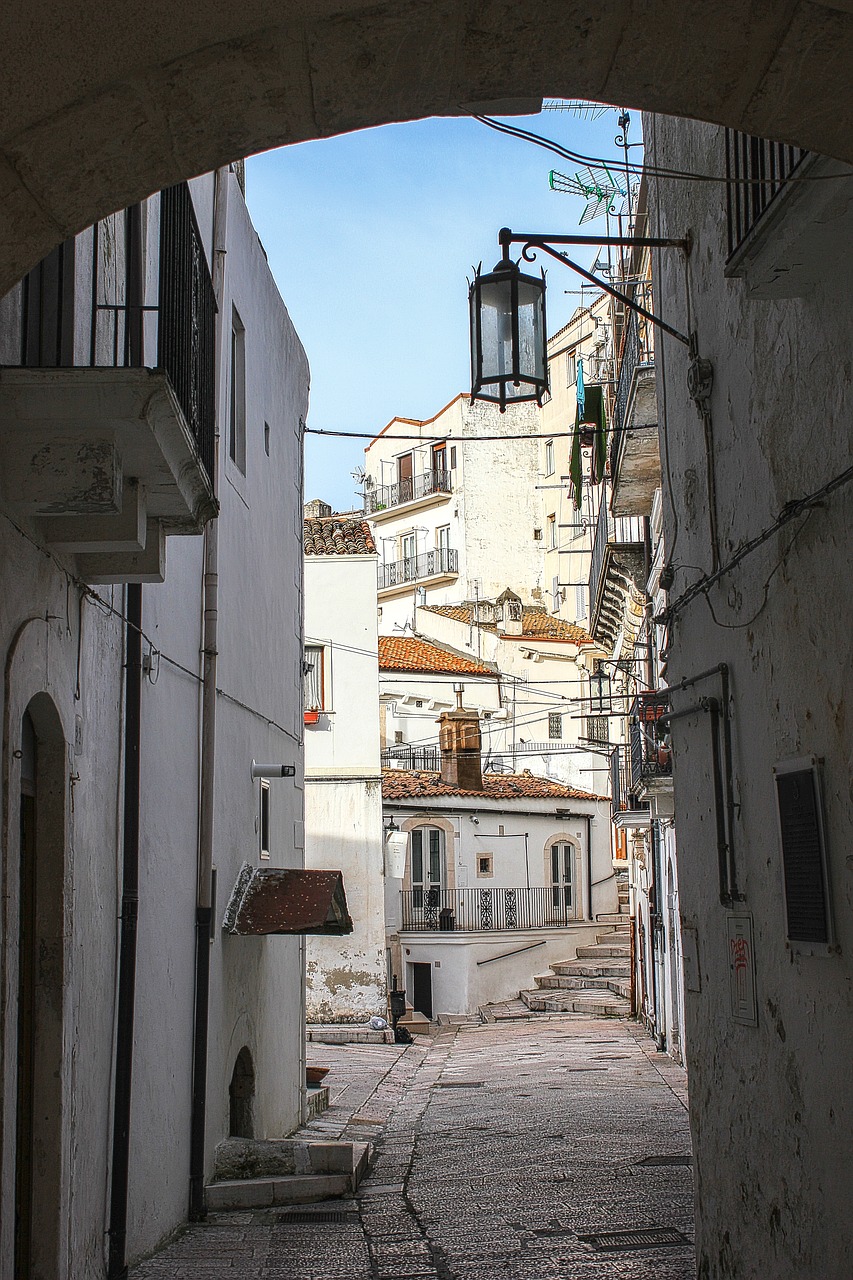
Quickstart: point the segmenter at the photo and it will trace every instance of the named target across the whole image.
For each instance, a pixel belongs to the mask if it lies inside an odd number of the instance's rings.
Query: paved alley
[[[684,1074],[633,1024],[557,1016],[529,1021],[445,1029],[431,1042],[409,1045],[309,1045],[309,1061],[329,1066],[330,1108],[302,1130],[305,1137],[365,1139],[376,1143],[373,1168],[354,1199],[263,1212],[221,1214],[194,1228],[131,1273],[132,1280],[217,1280],[493,1280],[598,1280],[646,1278],[688,1280],[694,1276],[692,1190]]]

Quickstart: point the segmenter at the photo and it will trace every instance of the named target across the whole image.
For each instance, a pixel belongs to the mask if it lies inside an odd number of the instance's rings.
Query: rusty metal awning
[[[336,870],[254,868],[244,862],[230,897],[223,921],[223,928],[232,935],[300,934],[341,935],[353,932],[353,923],[348,911],[342,873]]]

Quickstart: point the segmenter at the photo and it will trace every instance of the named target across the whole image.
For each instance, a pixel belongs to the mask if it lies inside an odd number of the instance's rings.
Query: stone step
[[[404,1027],[410,1034],[430,1036],[437,1034],[439,1024],[431,1022],[424,1014],[407,1008],[406,1014],[399,1018],[398,1025]]]
[[[608,990],[624,996],[630,993],[630,982],[627,976],[597,977],[582,975],[557,975],[553,974],[536,975],[535,980],[538,989],[547,991],[558,990]]]
[[[596,943],[585,946],[577,947],[577,959],[600,959],[616,957],[623,957],[630,960],[630,944],[614,942],[609,944]]]
[[[216,1211],[251,1209],[290,1204],[309,1203],[353,1194],[368,1170],[371,1154],[371,1144],[355,1142],[312,1142],[296,1139],[265,1141],[230,1139],[218,1144],[215,1155],[215,1181],[206,1187],[207,1208]]]
[[[573,960],[560,963],[554,963],[551,967],[552,972],[559,975],[589,977],[628,977],[630,973],[630,965],[624,961],[618,959],[596,961]]]
[[[569,991],[549,993],[540,990],[520,992],[521,998],[533,1012],[550,1013],[580,1013],[598,1017],[614,1017],[625,1018],[630,1017],[630,1002],[610,991]]]
[[[607,932],[596,935],[596,945],[610,945],[617,944],[621,945],[630,944],[630,928],[620,928],[609,929]]]
[[[616,926],[624,925],[629,928],[631,924],[631,918],[628,913],[601,913],[596,915],[595,920],[596,924],[610,924]]]

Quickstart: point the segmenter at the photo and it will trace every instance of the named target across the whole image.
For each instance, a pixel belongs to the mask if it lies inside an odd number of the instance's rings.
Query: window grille
[[[549,739],[556,740],[562,739],[562,713],[549,713],[548,718],[548,727]]]

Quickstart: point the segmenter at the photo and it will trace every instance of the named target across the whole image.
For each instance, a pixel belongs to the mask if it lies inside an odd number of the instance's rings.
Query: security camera
[[[480,823],[480,819],[476,816],[472,816],[471,818],[471,822],[475,825],[479,825]]]

